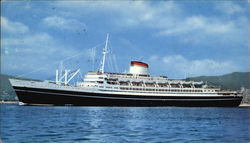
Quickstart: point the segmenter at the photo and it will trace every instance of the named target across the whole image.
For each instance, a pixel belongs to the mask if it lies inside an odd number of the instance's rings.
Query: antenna
[[[103,73],[104,73],[105,63],[106,55],[108,51],[107,52],[108,44],[109,34],[107,34],[106,42],[105,46],[103,50],[103,58],[101,63],[100,72]]]

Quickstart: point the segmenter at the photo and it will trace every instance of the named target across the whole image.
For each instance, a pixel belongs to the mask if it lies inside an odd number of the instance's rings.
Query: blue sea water
[[[95,142],[99,143],[126,142],[150,142],[155,143],[164,142],[176,142],[181,143],[192,142],[210,142],[241,143],[250,142],[250,108],[193,108],[171,107],[74,107],[56,106],[58,107],[48,106],[20,106],[13,104],[0,104],[1,110],[1,122],[0,135],[3,143],[18,143],[55,142],[66,143],[70,142],[84,143]]]

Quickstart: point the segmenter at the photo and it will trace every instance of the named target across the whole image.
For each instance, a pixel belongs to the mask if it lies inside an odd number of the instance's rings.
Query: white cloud
[[[204,59],[190,60],[186,58],[181,55],[176,55],[161,57],[155,55],[149,58],[149,60],[155,69],[157,69],[156,65],[157,66],[160,66],[160,72],[164,73],[169,74],[170,78],[173,76],[175,76],[171,78],[183,78],[186,76],[192,76],[211,75],[221,75],[223,74],[232,72],[237,71],[241,68],[234,63],[235,62],[229,61],[218,61],[211,59]],[[157,65],[153,64],[157,63]]]
[[[52,5],[58,6],[62,8],[70,10],[72,12],[71,17],[77,17],[80,15],[75,15],[75,13],[80,13],[83,15],[93,15],[94,13],[98,13],[104,15],[106,14],[108,17],[112,18],[112,22],[117,26],[121,27],[149,27],[153,27],[157,28],[162,26],[166,26],[169,23],[171,23],[172,17],[178,15],[181,9],[173,2],[171,1],[164,2],[152,3],[148,1],[118,1],[120,2],[112,1],[97,1],[99,2],[91,1],[75,1],[71,2],[67,1],[58,1]]]
[[[124,1],[120,2],[112,1],[102,1],[98,2],[88,1],[76,1],[72,2],[64,1],[60,1],[52,4],[54,5],[62,7],[72,12],[71,16],[76,17],[80,15],[75,15],[75,13],[80,13],[87,16],[95,14],[104,16],[110,24],[115,26],[122,30],[125,28],[144,28],[153,29],[156,36],[179,36],[180,41],[192,43],[212,41],[214,38],[216,42],[217,41],[245,42],[246,44],[246,36],[241,36],[246,34],[246,32],[241,33],[243,28],[243,31],[247,31],[246,26],[248,22],[241,21],[239,17],[227,17],[224,15],[202,15],[198,13],[190,15],[187,8],[182,5],[178,2],[172,1],[167,1],[152,3],[149,1]],[[230,14],[236,14],[241,13],[245,11],[243,7],[232,2],[215,2],[214,8],[226,12]],[[247,17],[242,16],[244,20]]]
[[[229,20],[224,20],[219,17],[208,17],[201,15],[196,15],[186,16],[185,12],[181,6],[176,3],[172,1],[153,3],[155,4],[145,1],[130,1],[116,2],[112,1],[104,2],[84,2],[78,1],[70,2],[64,1],[60,1],[57,3],[64,7],[69,8],[74,11],[84,9],[84,12],[89,14],[92,13],[112,13],[111,17],[114,16],[116,17],[111,20],[118,26],[127,27],[137,27],[135,28],[144,27],[151,28],[159,30],[160,35],[174,35],[190,33],[197,32],[202,32],[205,34],[219,34],[226,33],[230,32],[230,30],[235,28],[235,24]],[[240,11],[241,7],[230,4],[231,10],[235,12]]]
[[[53,27],[64,30],[73,30],[84,29],[84,30],[86,29],[86,25],[83,23],[82,23],[75,19],[71,19],[67,18],[67,19],[62,17],[56,16],[50,16],[48,17],[47,17],[43,19],[43,23],[47,25],[48,26]]]
[[[244,10],[242,7],[232,1],[220,1],[219,3],[219,1],[215,3],[215,9],[223,13],[230,15],[243,12]]]
[[[76,63],[72,64],[71,62],[75,61],[86,61],[92,56],[93,52],[89,49],[81,49],[81,51],[60,43],[57,39],[47,33],[28,33],[21,37],[3,38],[1,44],[1,49],[2,51],[1,55],[3,62],[1,66],[3,73],[13,74],[17,74],[22,76],[36,78],[46,78],[54,74],[55,69],[58,68],[60,61],[65,60],[64,65],[66,68],[75,69],[80,67],[84,69],[89,69],[89,65],[83,62],[85,64],[80,66],[78,65],[82,63]]]
[[[158,33],[160,34],[158,35],[167,36],[178,36],[179,40],[180,41],[185,43],[198,44],[200,45],[205,44],[215,44],[219,45],[220,43],[224,45],[228,44],[229,40],[231,44],[237,44],[245,47],[248,40],[249,33],[245,25],[248,25],[249,21],[246,17],[238,17],[234,20],[223,20],[215,17],[193,16],[192,17],[188,17],[181,22],[180,22],[172,27],[167,28]]]
[[[29,28],[25,25],[23,23],[11,21],[6,18],[1,16],[1,31],[2,29],[4,33],[5,32],[9,34],[20,34],[25,33],[29,31]]]
[[[1,66],[2,72],[10,74],[20,74],[29,72],[44,67],[43,75],[48,75],[51,70],[57,66],[54,62],[62,59],[69,56],[80,52],[61,44],[52,36],[47,33],[43,32],[35,32],[31,30],[26,26],[18,22],[11,22],[6,19],[1,17],[4,21],[0,21],[8,24],[7,27],[4,27],[6,31],[10,32],[13,34],[1,38],[1,60],[3,61]],[[22,36],[17,36],[13,33],[22,33]],[[17,25],[21,28],[16,28]]]
[[[37,71],[32,74],[24,75],[28,77],[39,78],[45,78],[49,75],[53,75],[55,69],[58,65],[59,61],[76,54],[83,53],[77,58],[81,57],[81,60],[86,60],[89,56],[85,50],[83,49],[80,51],[67,45],[62,43],[59,38],[53,36],[46,32],[41,32],[37,30],[32,29],[18,21],[13,22],[4,17],[1,17],[1,27],[6,34],[1,38],[1,69],[3,73],[19,75],[30,72]],[[48,22],[53,21],[53,18],[57,19],[59,23],[61,19],[62,23],[60,24],[60,28],[68,30],[79,28],[86,28],[84,24],[72,19],[65,19],[57,17],[52,16],[50,20],[48,17],[47,22]],[[73,65],[74,64],[69,64],[70,60],[65,61],[65,63],[69,68],[80,68],[79,64]],[[52,22],[50,26],[55,26]],[[75,58],[72,60],[80,60]],[[88,65],[84,65],[80,67],[87,66]]]
[[[4,38],[2,39],[2,43],[4,47],[15,46],[19,47],[20,46],[25,46],[23,45],[31,47],[42,46],[49,44],[47,43],[52,43],[53,39],[49,34],[45,33],[37,33],[39,34],[34,34],[26,35],[23,37],[13,38],[15,37],[9,38]]]
[[[6,38],[2,39],[2,44],[1,42],[4,52],[4,56],[6,60],[5,68],[8,70],[18,67],[17,65],[21,65],[19,67],[23,70],[23,72],[31,71],[44,65],[46,65],[51,68],[52,67],[47,64],[51,62],[53,63],[54,62],[77,52],[72,49],[68,49],[64,46],[58,43],[56,39],[55,39],[50,35],[46,33],[37,33],[35,34],[29,34],[22,36],[24,37],[12,38]]]
[[[212,18],[201,16],[190,16],[192,17],[188,17],[181,22],[178,22],[178,24],[174,25],[171,27],[165,27],[165,29],[158,33],[161,35],[184,35],[189,37],[195,33],[197,34],[201,34],[204,36],[209,35],[209,36],[213,35],[217,35],[226,34],[231,32],[235,29],[237,29],[236,25],[231,21],[226,21],[226,22],[218,20],[217,18]],[[191,35],[186,35],[189,34]],[[195,37],[198,38],[200,37]]]

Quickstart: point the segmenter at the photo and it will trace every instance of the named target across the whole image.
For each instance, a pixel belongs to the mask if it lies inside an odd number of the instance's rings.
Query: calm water
[[[1,104],[1,138],[4,143],[39,142],[61,142],[65,143],[72,142],[77,142],[81,143],[88,142],[144,142],[223,142],[227,143],[231,142],[235,143],[246,142],[250,142],[250,108],[191,108],[169,107],[94,107],[55,107],[33,106],[24,106]]]

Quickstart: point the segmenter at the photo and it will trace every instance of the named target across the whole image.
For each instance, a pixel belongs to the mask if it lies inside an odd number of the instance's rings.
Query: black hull
[[[193,107],[237,107],[241,103],[242,97],[240,96],[232,96],[210,97],[188,96],[182,95],[184,96],[154,96],[124,95],[102,94],[99,93],[83,92],[66,91],[58,90],[38,89],[34,88],[14,87],[15,90],[20,102],[25,103],[29,105],[63,105],[86,106],[143,106],[170,106]]]

